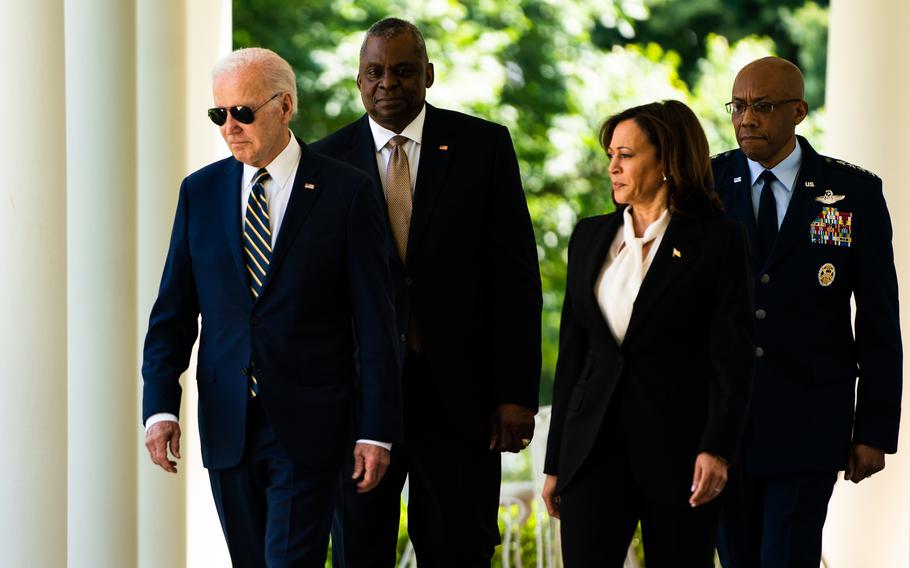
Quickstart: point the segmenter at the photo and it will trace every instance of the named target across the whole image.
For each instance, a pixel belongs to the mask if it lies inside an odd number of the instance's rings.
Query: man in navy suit
[[[358,167],[374,180],[378,198],[386,200],[391,233],[386,252],[391,268],[400,343],[405,354],[402,374],[405,426],[404,443],[394,445],[389,472],[374,492],[359,495],[349,479],[343,480],[333,537],[333,551],[336,567],[394,566],[402,485],[409,478],[408,530],[421,566],[464,568],[489,565],[499,537],[497,521],[500,478],[500,451],[520,451],[532,437],[539,388],[541,291],[535,243],[516,158],[508,131],[503,126],[425,104],[426,89],[433,85],[434,74],[421,33],[413,24],[392,17],[371,26],[361,48],[357,83],[367,115],[313,145],[314,149]]]
[[[370,179],[355,169],[310,151],[288,128],[297,105],[296,82],[290,65],[271,51],[255,48],[235,51],[217,64],[213,73],[214,108],[208,111],[234,155],[189,175],[182,183],[169,250],[146,338],[143,367],[143,419],[147,427],[146,445],[153,462],[168,472],[177,471],[166,451],[179,458],[180,429],[177,420],[181,394],[178,377],[187,368],[201,317],[197,377],[202,458],[209,471],[215,502],[234,566],[320,566],[324,565],[338,476],[345,461],[352,461],[357,491],[369,491],[380,481],[391,457],[383,445],[399,440],[402,433],[397,347],[386,254],[384,209]]]
[[[757,343],[755,376],[749,419],[737,474],[731,474],[719,547],[725,568],[818,567],[828,502],[839,470],[845,470],[844,479],[858,483],[885,468],[885,454],[897,451],[902,379],[902,351],[899,325],[897,280],[893,260],[891,223],[878,176],[843,161],[819,155],[794,129],[809,112],[803,97],[803,78],[798,68],[786,60],[770,56],[750,63],[736,76],[729,108],[740,149],[713,158],[715,185],[729,215],[745,224],[751,245],[755,280],[754,323]],[[855,319],[851,319],[851,297],[856,301]]]

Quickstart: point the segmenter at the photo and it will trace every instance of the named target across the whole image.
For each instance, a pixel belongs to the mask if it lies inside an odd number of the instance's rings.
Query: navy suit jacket
[[[211,468],[227,468],[237,465],[243,452],[249,363],[254,360],[261,401],[274,431],[293,459],[304,464],[336,465],[351,448],[351,436],[391,442],[398,441],[402,432],[396,337],[385,248],[386,232],[383,208],[369,179],[355,169],[312,152],[301,142],[302,156],[261,295],[254,301],[249,285],[242,246],[240,185],[243,165],[233,158],[223,159],[186,177],[181,186],[173,230],[157,300],[152,310],[144,351],[143,421],[156,412],[178,413],[181,394],[178,378],[188,365],[201,314],[201,333],[198,355],[199,425],[204,466]],[[355,345],[360,378],[355,389]]]
[[[733,461],[744,426],[753,359],[751,320],[750,274],[746,240],[741,227],[716,212],[687,217],[673,215],[637,295],[624,341],[618,345],[604,318],[595,295],[595,285],[616,233],[622,229],[624,207],[613,213],[580,220],[570,241],[566,288],[560,331],[560,344],[544,473],[558,476],[558,493],[570,484],[593,450],[609,413],[611,425],[620,424],[625,447],[613,448],[618,460],[627,460],[640,489],[654,501],[675,507],[688,506],[696,456],[704,451]]]
[[[423,402],[441,405],[451,424],[460,425],[453,434],[488,445],[490,412],[498,403],[517,403],[531,409],[537,409],[541,353],[540,340],[541,290],[535,241],[511,139],[506,127],[463,114],[427,106],[406,259],[403,265],[389,236],[385,251],[391,270],[401,345],[410,326],[415,326],[439,400]],[[313,145],[313,149],[357,167],[373,179],[377,198],[384,200],[376,160],[376,148],[366,115]]]
[[[759,474],[778,474],[811,471],[833,471],[844,469],[851,442],[866,444],[891,453],[896,452],[901,402],[902,359],[897,282],[893,258],[891,225],[879,177],[848,163],[820,155],[800,136],[802,162],[791,202],[767,261],[759,265],[755,219],[750,190],[750,173],[745,155],[738,149],[713,157],[714,182],[729,216],[745,224],[751,244],[754,262],[757,354],[754,390],[743,450],[746,471]],[[813,237],[813,233],[835,230],[837,221],[849,242]],[[856,299],[855,338],[851,318],[851,295]]]

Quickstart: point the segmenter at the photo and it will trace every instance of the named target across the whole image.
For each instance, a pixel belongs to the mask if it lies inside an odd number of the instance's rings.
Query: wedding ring
[[[529,438],[522,438],[521,440],[522,446],[523,448],[527,448],[531,441]]]

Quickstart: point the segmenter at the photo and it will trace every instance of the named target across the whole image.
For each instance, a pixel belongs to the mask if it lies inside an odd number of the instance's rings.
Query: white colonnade
[[[5,566],[138,567],[142,568],[211,565],[212,556],[188,543],[194,519],[206,514],[207,533],[218,532],[208,485],[198,463],[194,403],[189,400],[181,419],[187,431],[181,474],[172,477],[151,465],[141,441],[139,371],[141,344],[162,268],[180,180],[189,171],[226,153],[215,144],[219,133],[204,117],[210,102],[210,68],[230,47],[230,0],[35,0],[27,2],[4,1],[0,31],[7,44],[0,108],[5,108],[5,133],[0,142],[0,173],[5,181],[0,199],[0,264],[3,268],[0,289],[0,373],[5,389],[0,401],[0,420],[7,462],[0,483],[0,548]],[[191,377],[183,383],[189,398],[196,394]]]
[[[0,20],[0,35],[5,39],[4,88],[0,90],[0,107],[4,109],[4,134],[0,139],[0,178],[4,179],[0,197],[0,261],[2,268],[0,303],[0,375],[4,389],[0,401],[0,417],[5,463],[0,481],[0,549],[4,566],[65,566],[67,543],[67,336],[66,181],[64,47],[64,0],[34,0],[18,4]]]
[[[910,4],[904,0],[831,0],[826,98],[827,122],[826,152],[874,171],[883,179],[884,189],[894,228],[894,246],[901,296],[901,325],[906,346],[910,340],[910,226],[905,220],[910,206],[910,169],[906,167],[907,134],[910,130],[910,116],[903,110],[910,87],[910,61],[906,57],[906,31],[910,25]],[[910,457],[906,440],[910,433],[910,389],[905,383],[901,436],[898,455],[887,457],[885,471],[855,486],[842,480],[838,481],[829,509],[824,542],[825,554],[831,568],[910,567]],[[905,382],[910,368],[905,356],[904,370]]]

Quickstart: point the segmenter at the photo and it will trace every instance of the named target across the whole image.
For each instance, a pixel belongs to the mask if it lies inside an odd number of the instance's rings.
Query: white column
[[[833,0],[831,4],[827,72],[827,153],[870,169],[882,177],[894,228],[894,245],[901,295],[901,319],[905,346],[910,341],[910,225],[904,220],[910,208],[910,171],[907,167],[907,134],[910,130],[910,115],[905,111],[907,94],[910,90],[910,60],[906,59],[907,31],[910,26],[910,4],[905,0]],[[832,568],[910,565],[910,457],[906,440],[910,431],[910,385],[905,383],[899,454],[887,457],[886,470],[858,485],[839,480],[830,505],[824,541],[825,556]],[[904,377],[909,378],[910,363],[905,356]]]
[[[68,379],[68,448],[68,563],[70,567],[117,568],[136,563],[136,477],[135,298],[135,115],[134,4],[132,0],[67,0],[65,4],[67,131]]]
[[[186,87],[185,106],[186,110],[187,172],[193,171],[229,154],[216,126],[207,118],[206,110],[213,105],[211,81],[211,71],[214,64],[231,50],[232,21],[230,0],[195,0],[186,3],[187,32]],[[195,358],[184,384],[185,410],[182,414],[186,446],[184,465],[187,477],[187,566],[230,566],[229,557],[214,505],[207,473],[202,466],[196,410],[197,392],[194,376]]]
[[[0,372],[4,393],[0,400],[0,431],[4,431],[3,450],[7,462],[0,479],[0,563],[7,566],[66,566],[67,447],[66,442],[66,153],[64,133],[65,112],[64,11],[63,0],[35,0],[6,4],[0,28],[5,47],[3,71],[4,88],[0,89],[0,108],[8,109],[4,117],[5,136],[0,137],[0,179],[4,179],[0,196],[0,264],[3,276],[0,280]],[[95,455],[94,470],[109,468],[103,448],[87,443],[85,450]]]
[[[136,246],[137,302],[136,335],[137,363],[131,376],[139,378],[143,344],[151,308],[155,300],[167,250],[180,182],[186,173],[185,142],[186,107],[185,90],[186,51],[184,2],[180,0],[136,0],[137,148],[137,187]],[[138,567],[143,568],[181,568],[186,565],[186,456],[178,465],[178,475],[169,474],[152,464],[144,447],[144,430],[140,427],[141,411],[141,379],[132,385],[138,390],[135,421],[129,425],[138,463]],[[184,433],[181,448],[184,456],[199,446]]]

